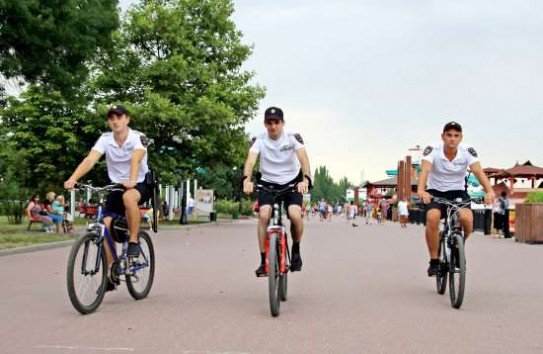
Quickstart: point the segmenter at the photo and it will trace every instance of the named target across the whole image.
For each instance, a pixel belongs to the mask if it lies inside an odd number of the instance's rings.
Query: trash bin
[[[210,212],[210,222],[216,222],[217,220],[217,213],[215,211],[211,211],[213,212]]]
[[[232,214],[232,220],[237,220],[239,217],[237,210],[236,212],[235,210]]]

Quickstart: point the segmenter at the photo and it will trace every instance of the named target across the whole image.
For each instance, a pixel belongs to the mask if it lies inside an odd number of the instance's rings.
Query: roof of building
[[[505,177],[511,177],[515,176],[520,177],[528,177],[543,178],[543,168],[538,166],[534,166],[529,160],[521,165],[517,163],[512,167],[508,169],[502,170],[490,176],[493,177],[498,177],[496,178]]]

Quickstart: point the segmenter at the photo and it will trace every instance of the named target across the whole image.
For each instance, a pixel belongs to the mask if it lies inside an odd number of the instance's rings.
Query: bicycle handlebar
[[[483,199],[481,198],[470,198],[463,200],[457,201],[459,200],[450,200],[445,198],[433,196],[432,195],[431,200],[438,203],[449,205],[455,207],[464,207],[473,202],[478,204],[482,203]]]
[[[275,189],[259,184],[256,185],[255,191],[257,191],[257,192],[261,190],[268,192],[276,196],[279,196],[283,194],[291,191],[294,192],[298,192],[296,188],[299,182],[295,182],[297,183],[290,184],[285,187],[286,188],[279,189]]]
[[[89,190],[93,193],[97,193],[107,191],[123,191],[125,190],[123,185],[118,183],[107,185],[102,187],[98,187],[87,184],[81,183],[76,183],[73,188],[82,191]]]

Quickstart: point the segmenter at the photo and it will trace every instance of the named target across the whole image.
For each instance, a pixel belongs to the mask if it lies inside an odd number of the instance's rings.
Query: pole
[[[73,218],[75,218],[75,191],[73,188],[70,192],[70,212]]]

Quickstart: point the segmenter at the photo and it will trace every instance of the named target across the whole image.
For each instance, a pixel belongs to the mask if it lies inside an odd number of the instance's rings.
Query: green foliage
[[[526,199],[525,203],[543,203],[543,192],[533,192],[528,194]]]
[[[242,71],[241,66],[251,53],[251,48],[241,43],[241,34],[230,19],[234,9],[231,0],[143,0],[128,11],[126,20],[116,40],[118,50],[112,55],[104,57],[100,65],[100,73],[95,78],[93,86],[101,102],[125,102],[134,116],[133,126],[145,133],[155,142],[150,151],[151,163],[161,171],[161,180],[166,183],[176,183],[184,177],[192,175],[196,167],[215,168],[220,165],[237,166],[242,164],[247,147],[239,142],[246,140],[244,125],[255,113],[259,100],[264,94],[263,88],[248,84],[255,74]]]
[[[22,197],[34,192],[60,191],[63,183],[88,152],[103,131],[108,130],[105,115],[108,106],[113,103],[124,104],[130,111],[132,128],[142,131],[155,142],[148,149],[150,165],[159,171],[161,184],[177,184],[188,177],[199,177],[195,172],[196,167],[206,168],[203,186],[214,188],[221,198],[237,198],[236,175],[232,168],[242,166],[247,150],[244,124],[253,116],[264,93],[263,88],[249,84],[255,73],[243,71],[241,67],[251,53],[251,48],[241,43],[241,35],[230,18],[234,8],[231,0],[142,0],[129,10],[120,29],[116,4],[114,0],[16,1],[0,0],[0,73],[5,77],[23,78],[31,83],[19,97],[8,97],[0,84],[0,195],[7,198]],[[85,179],[101,185],[107,181],[103,160]]]
[[[20,224],[22,223],[23,211],[24,206],[22,201],[3,200],[5,201],[0,202],[0,215],[7,216],[8,223],[12,225]]]
[[[238,199],[241,194],[241,185],[242,171],[240,166],[235,169],[229,166],[220,165],[214,168],[206,170],[205,175],[199,175],[198,177],[199,183],[209,189],[213,189],[217,198],[228,199]]]
[[[311,195],[312,203],[323,199],[329,203],[341,203],[345,202],[345,198],[346,190],[352,185],[345,176],[336,185],[325,166],[320,166],[315,171],[313,178],[313,183],[314,187]]]
[[[19,99],[9,98],[9,106],[4,110],[2,119],[6,129],[9,133],[3,137],[8,147],[1,150],[7,159],[5,164],[0,163],[1,172],[6,174],[8,181],[17,180],[19,185],[31,190],[62,192],[62,183],[70,176],[66,168],[74,168],[77,164],[86,154],[96,139],[96,122],[89,116],[85,107],[79,107],[73,102],[67,102],[59,92],[36,86],[30,86],[27,91],[23,93]],[[106,173],[102,170],[90,175],[96,180],[103,181]],[[99,124],[104,125],[103,120]]]
[[[105,50],[112,49],[111,33],[119,26],[117,0],[49,0],[45,1],[27,0],[0,0],[0,71],[6,78],[21,78],[29,82],[51,85],[62,91],[68,91],[78,87],[88,74],[89,69],[87,63]]]
[[[239,209],[239,203],[236,201],[228,199],[217,199],[214,203],[214,207],[216,212],[220,214],[230,214],[237,213]],[[252,208],[254,201],[244,199],[242,202],[242,206],[241,215],[252,215],[253,211],[252,212]]]

